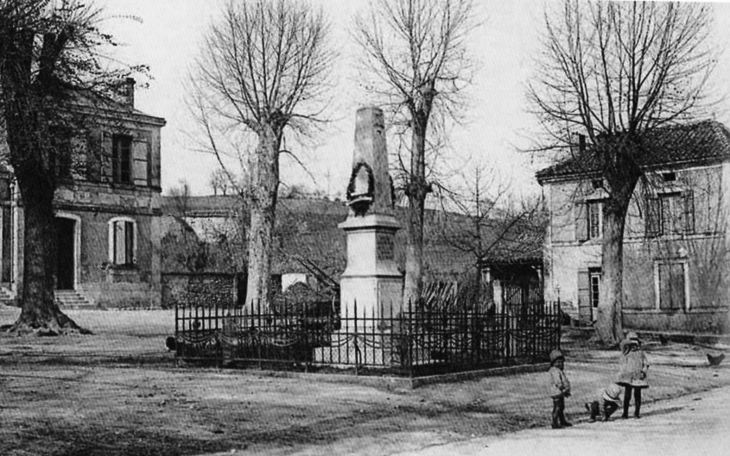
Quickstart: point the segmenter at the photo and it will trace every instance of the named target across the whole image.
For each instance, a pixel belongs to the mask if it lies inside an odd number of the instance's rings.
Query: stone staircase
[[[3,287],[0,287],[0,305],[15,305],[14,297],[13,296],[10,290],[7,289]]]
[[[55,290],[55,299],[61,309],[74,309],[93,308],[93,304],[88,301],[81,293],[75,290]]]

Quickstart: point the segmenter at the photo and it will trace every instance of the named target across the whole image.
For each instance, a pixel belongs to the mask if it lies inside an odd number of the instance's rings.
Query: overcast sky
[[[534,0],[477,0],[479,27],[473,31],[471,47],[478,66],[474,81],[468,92],[471,103],[465,113],[465,123],[450,131],[452,167],[463,167],[465,157],[471,156],[493,166],[517,193],[540,192],[534,180],[534,172],[546,164],[517,150],[528,146],[530,132],[534,130],[534,119],[525,100],[525,86],[531,77],[533,56],[539,51],[539,34],[542,29],[543,2]],[[194,141],[189,134],[194,130],[184,99],[184,84],[209,24],[218,16],[225,0],[101,0],[109,15],[130,15],[139,17],[142,21],[111,19],[106,23],[125,46],[120,51],[120,59],[128,63],[143,63],[150,66],[152,78],[147,89],[138,90],[135,101],[139,110],[168,120],[162,132],[162,177],[163,192],[187,180],[195,194],[209,194],[208,180],[217,163],[214,157],[196,151]],[[299,156],[314,177],[314,181],[289,160],[282,167],[282,180],[287,184],[297,184],[335,194],[344,192],[351,169],[355,110],[368,102],[367,94],[348,69],[358,52],[349,35],[355,13],[368,5],[368,0],[314,0],[315,4],[323,4],[333,24],[334,42],[338,45],[341,57],[337,65],[338,89],[329,118],[336,119],[315,140],[316,144],[299,150]],[[727,48],[730,41],[730,3],[718,2],[716,8],[715,38],[719,46]],[[716,71],[716,79],[725,85],[730,72],[730,52],[725,52]],[[729,108],[719,105],[717,119],[730,125]]]

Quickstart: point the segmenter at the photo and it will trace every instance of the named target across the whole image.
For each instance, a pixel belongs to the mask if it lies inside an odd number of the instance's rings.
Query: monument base
[[[341,314],[344,320],[343,324],[350,324],[353,317],[369,319],[388,319],[397,317],[402,308],[402,276],[397,276],[343,276],[340,281],[341,287]]]

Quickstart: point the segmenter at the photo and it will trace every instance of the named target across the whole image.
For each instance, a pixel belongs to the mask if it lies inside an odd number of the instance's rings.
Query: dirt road
[[[453,383],[435,384],[405,391],[382,384],[365,384],[339,376],[303,374],[292,377],[253,368],[245,370],[205,368],[187,365],[177,367],[172,353],[166,351],[164,340],[174,327],[173,311],[78,311],[69,312],[78,323],[95,331],[93,336],[34,337],[0,333],[0,456],[178,456],[207,454],[234,455],[375,455],[412,454],[496,454],[479,451],[525,441],[526,448],[503,447],[508,454],[544,454],[542,440],[560,442],[575,438],[578,446],[601,452],[609,441],[623,446],[621,431],[635,424],[648,431],[658,419],[682,424],[696,420],[710,437],[721,434],[727,423],[690,415],[710,400],[684,400],[682,409],[670,414],[677,398],[719,388],[730,388],[730,362],[716,367],[707,366],[706,352],[730,351],[730,347],[705,347],[686,344],[646,343],[651,365],[651,386],[646,395],[645,418],[638,422],[595,424],[581,424],[567,431],[548,431],[550,403],[544,392],[545,371]],[[570,419],[587,418],[581,402],[592,397],[594,389],[613,377],[619,352],[591,347],[586,341],[567,337],[563,340],[574,397],[566,406]],[[18,309],[0,307],[0,327],[17,319]],[[658,448],[664,441],[660,434],[653,446]],[[721,399],[730,404],[728,392]],[[533,451],[537,441],[541,452]]]
[[[555,430],[545,428],[528,430],[496,437],[479,438],[430,447],[416,452],[399,453],[399,456],[440,456],[444,455],[479,456],[519,455],[562,456],[583,456],[587,454],[609,454],[613,456],[644,455],[681,456],[685,455],[700,456],[722,456],[730,454],[730,386],[706,392],[683,397],[655,404],[647,409],[643,417],[638,420],[632,418],[625,420],[618,418],[606,423],[581,423],[571,428]]]

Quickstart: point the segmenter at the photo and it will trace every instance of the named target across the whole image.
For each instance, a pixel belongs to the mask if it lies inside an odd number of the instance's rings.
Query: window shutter
[[[149,147],[147,142],[143,140],[134,140],[132,146],[132,182],[140,186],[148,186],[150,178],[149,161],[149,155],[148,151]]]
[[[111,182],[113,179],[113,144],[112,135],[105,132],[101,132],[100,163],[100,176],[102,182]]]
[[[693,190],[689,189],[683,193],[684,205],[684,229],[685,233],[695,233],[695,222],[694,203]]]
[[[147,139],[148,166],[149,186],[157,188],[160,188],[161,171],[159,138],[155,138],[150,135]]]
[[[684,263],[671,263],[670,276],[672,298],[671,307],[675,310],[680,310],[684,308],[685,300],[685,286]]]
[[[101,171],[103,151],[103,133],[101,130],[97,130],[90,133],[87,138],[86,159],[86,178],[92,182],[99,182],[101,179]]]
[[[114,223],[114,263],[122,265],[126,263],[126,260],[125,256],[126,252],[125,245],[125,241],[124,222],[118,221]]]
[[[649,197],[647,200],[646,212],[645,229],[647,237],[655,237],[661,235],[661,221],[660,216],[661,210],[659,197]]]
[[[579,319],[587,322],[591,320],[592,314],[590,299],[590,278],[589,271],[585,270],[581,271],[578,271],[578,307]]]
[[[134,263],[134,222],[124,221],[125,229],[125,264],[130,264]]]
[[[658,277],[660,296],[660,310],[680,310],[684,308],[686,298],[685,293],[685,276],[684,272],[685,264],[677,262],[672,262],[668,263],[661,263],[658,267]]]
[[[585,202],[576,202],[574,207],[575,225],[575,235],[577,241],[586,241],[588,238],[588,221],[587,206]]]

